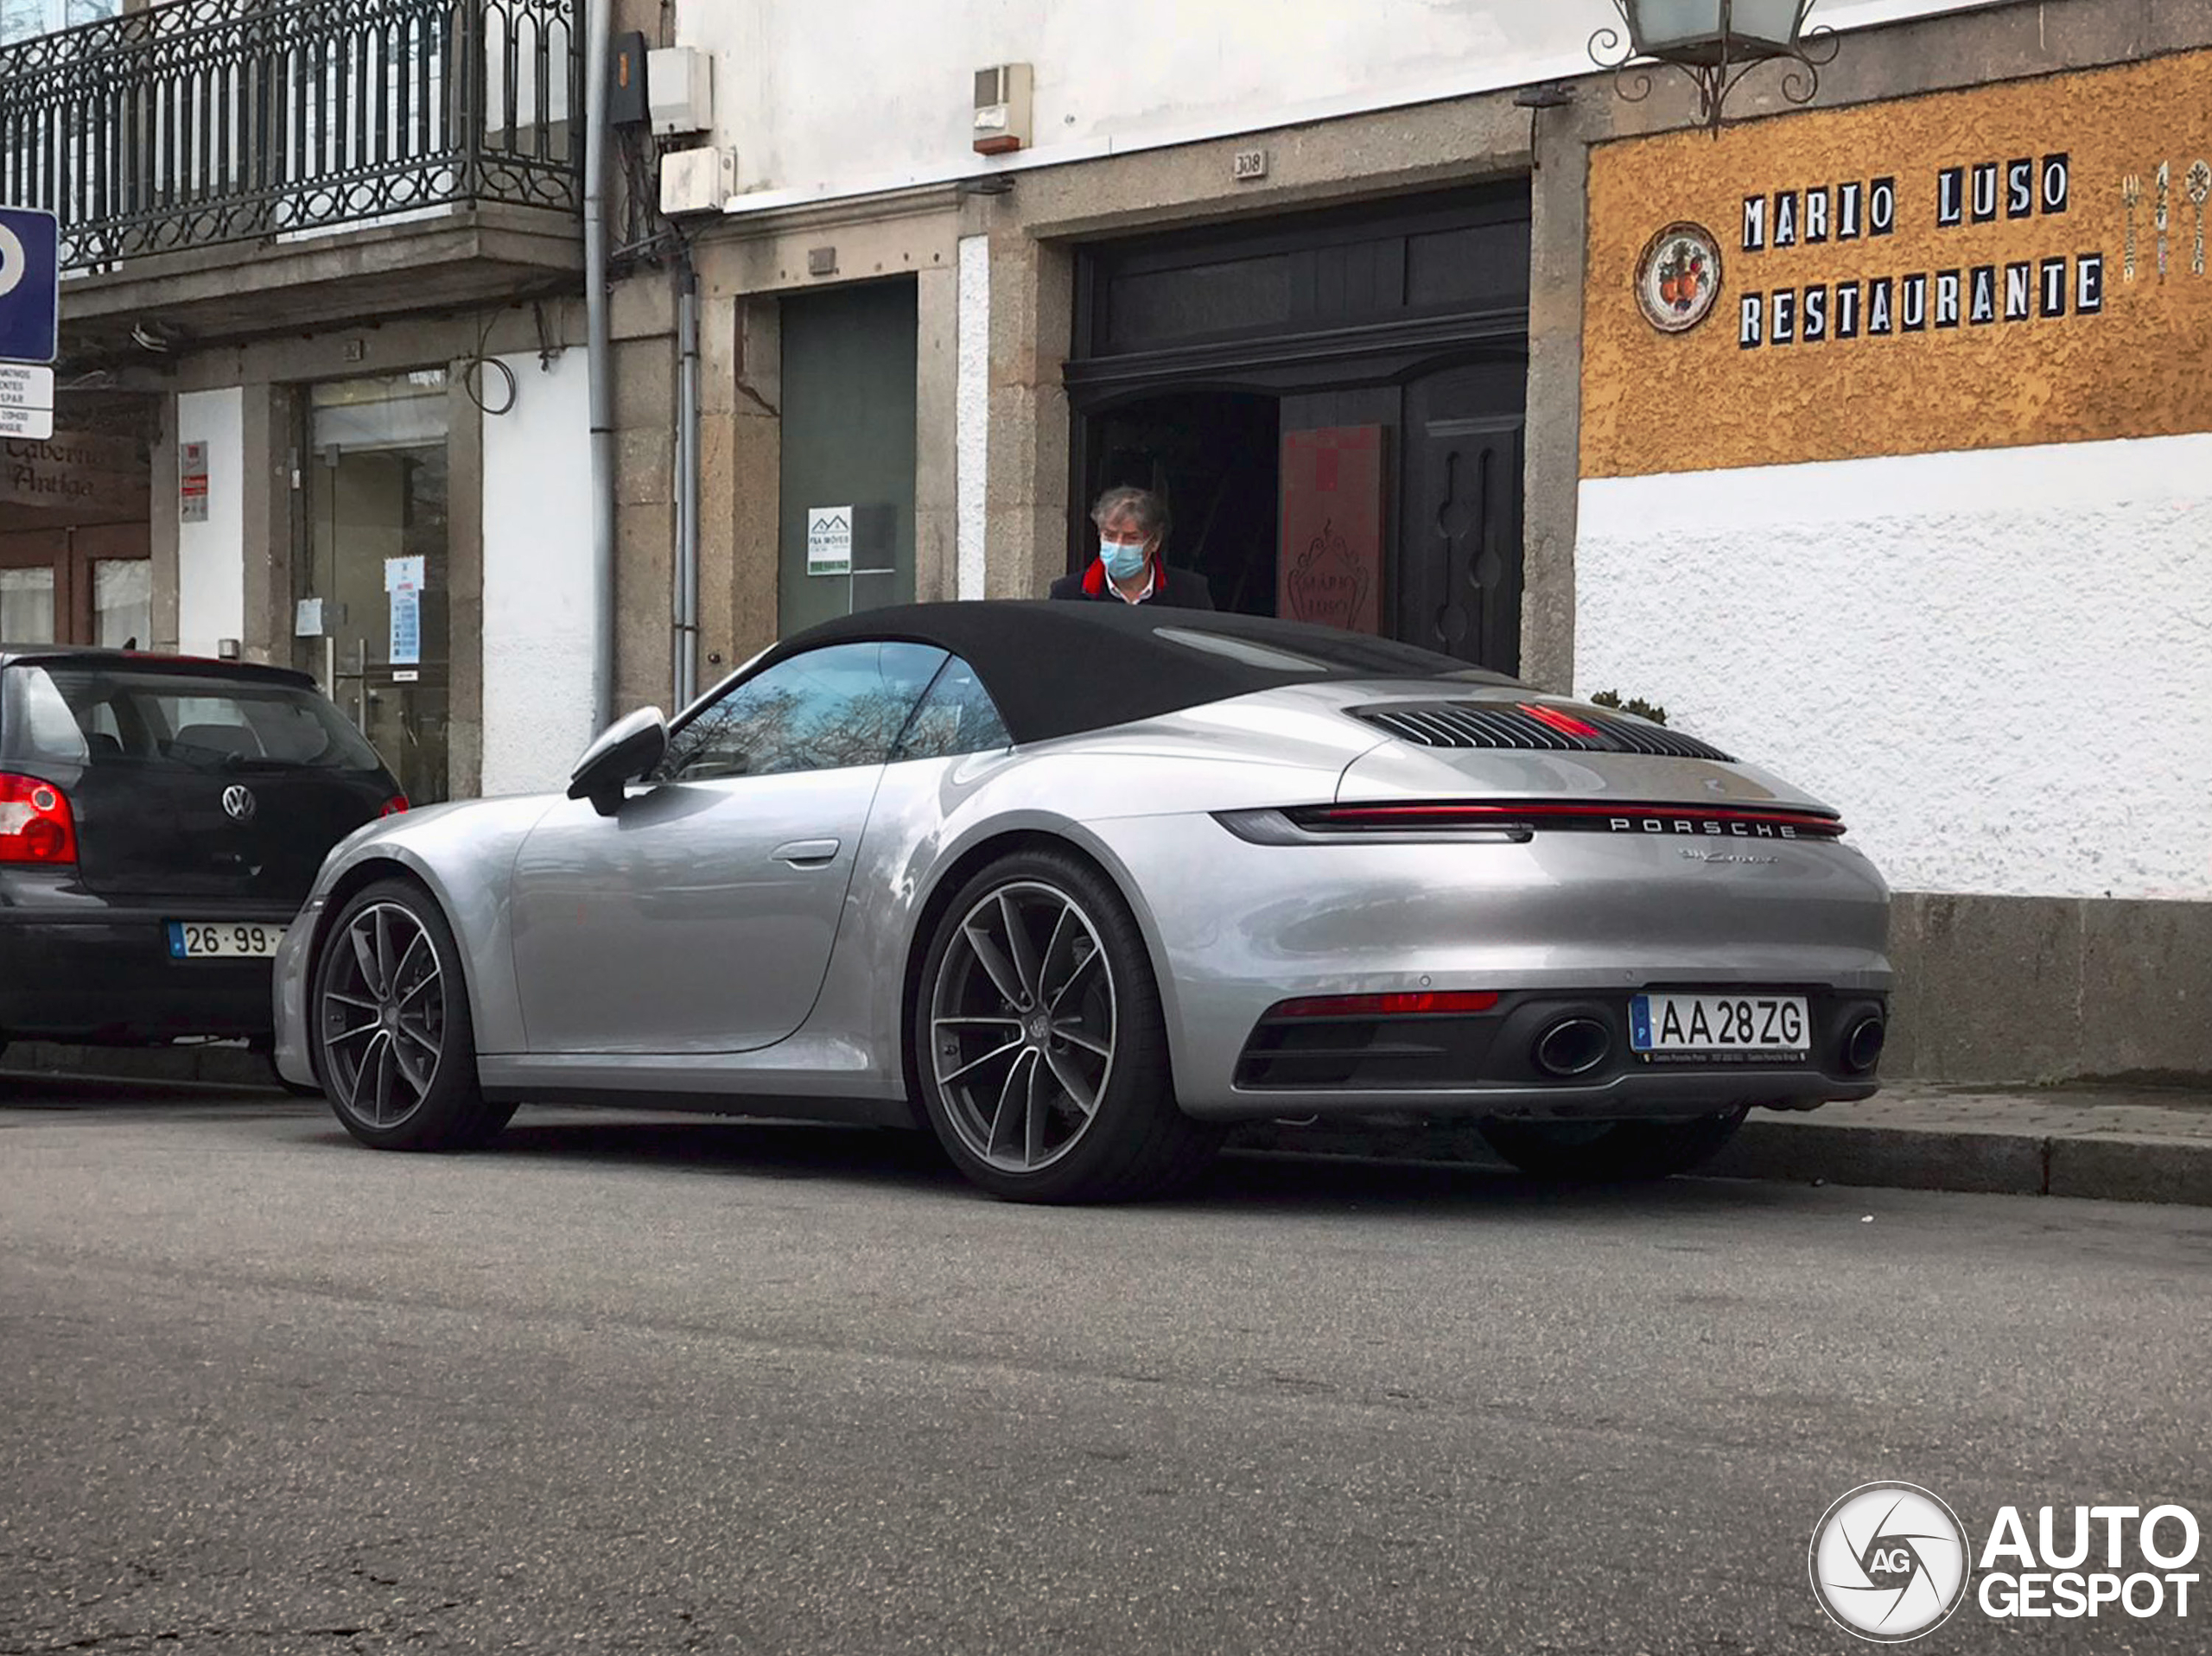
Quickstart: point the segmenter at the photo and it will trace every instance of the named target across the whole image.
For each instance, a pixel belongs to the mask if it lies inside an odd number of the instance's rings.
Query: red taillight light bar
[[[54,784],[40,778],[0,772],[0,864],[61,866],[75,864],[78,853],[73,815],[66,795]]]
[[[1640,803],[1452,802],[1447,801],[1345,804],[1306,808],[1285,813],[1302,828],[1326,830],[1417,830],[1526,827],[1630,834],[1746,838],[1836,838],[1847,832],[1840,819],[1811,812]]]
[[[1280,1002],[1265,1015],[1269,1018],[1343,1018],[1478,1013],[1495,1010],[1502,996],[1494,992],[1446,991],[1442,992],[1409,992],[1306,998]]]
[[[404,794],[395,796],[385,802],[378,813],[379,819],[385,818],[408,811],[410,808],[409,798]]]

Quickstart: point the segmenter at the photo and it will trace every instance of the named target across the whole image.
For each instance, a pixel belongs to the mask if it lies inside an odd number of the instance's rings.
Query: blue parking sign
[[[0,361],[51,364],[58,354],[59,242],[57,219],[52,213],[37,209],[0,206]]]

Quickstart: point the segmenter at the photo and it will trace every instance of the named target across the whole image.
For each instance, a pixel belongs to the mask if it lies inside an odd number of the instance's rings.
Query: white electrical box
[[[646,84],[652,130],[658,136],[710,130],[713,124],[712,58],[709,53],[688,46],[649,50],[646,61]]]
[[[670,152],[662,157],[660,181],[660,212],[669,217],[721,211],[729,197],[735,193],[735,151],[727,149],[706,147]]]
[[[987,155],[1010,153],[1032,145],[1033,67],[1025,62],[995,66],[976,72],[972,128],[974,151]]]

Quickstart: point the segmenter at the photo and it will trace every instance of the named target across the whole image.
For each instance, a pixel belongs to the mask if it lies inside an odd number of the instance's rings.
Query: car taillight
[[[379,819],[406,812],[410,807],[407,796],[402,794],[394,796],[385,803],[378,812]]]
[[[1748,838],[1834,839],[1846,833],[1845,824],[1833,816],[1808,811],[1635,803],[1482,802],[1440,801],[1348,803],[1290,809],[1283,814],[1302,828],[1338,832],[1478,829],[1519,827],[1533,829],[1571,829],[1611,834]]]
[[[41,778],[0,773],[0,864],[70,865],[77,861],[77,841],[73,814],[66,795],[54,784]]]
[[[1438,992],[1408,992],[1306,998],[1279,1002],[1266,1014],[1268,1018],[1389,1017],[1473,1014],[1494,1011],[1502,998],[1498,993],[1478,991],[1445,991]]]

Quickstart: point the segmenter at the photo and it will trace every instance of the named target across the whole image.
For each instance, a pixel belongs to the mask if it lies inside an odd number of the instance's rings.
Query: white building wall
[[[506,415],[484,416],[482,509],[483,563],[482,709],[484,737],[481,790],[486,796],[558,789],[594,732],[592,688],[594,626],[590,535],[588,420],[585,352],[569,349],[543,369],[535,352],[499,358],[514,373],[518,396]]]
[[[999,62],[1029,62],[1034,69],[1033,149],[1016,162],[1045,164],[1589,73],[1592,32],[1621,21],[1608,0],[811,0],[803,6],[755,0],[678,0],[677,41],[715,54],[716,143],[737,149],[739,206],[950,178],[1000,165],[971,152],[973,74]],[[1815,16],[1845,29],[1986,3],[1988,0],[1831,0]]]
[[[957,348],[956,440],[957,598],[978,600],[985,595],[986,495],[988,445],[989,383],[989,264],[988,236],[976,235],[962,238],[958,246]]]
[[[207,444],[207,515],[205,522],[180,522],[178,535],[178,648],[185,654],[214,657],[222,639],[242,640],[245,633],[244,391],[236,388],[181,394],[177,400],[177,438],[181,471],[183,444]]]
[[[1576,682],[1583,695],[1610,688],[1665,706],[1669,721],[1774,769],[1841,809],[1858,842],[1900,889],[2019,896],[2212,899],[2212,435],[2203,435],[1584,482],[1577,555]]]

